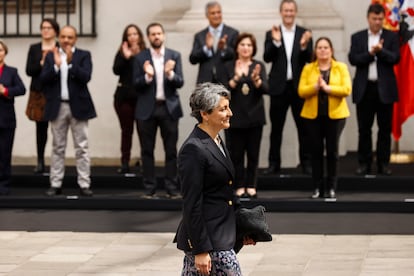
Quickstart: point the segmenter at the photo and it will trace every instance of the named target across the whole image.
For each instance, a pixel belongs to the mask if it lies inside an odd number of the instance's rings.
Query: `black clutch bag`
[[[272,241],[272,237],[265,217],[265,207],[260,205],[250,208],[239,208],[236,213],[236,241],[234,249],[237,254],[243,246],[243,240],[246,236],[252,239],[256,242]]]

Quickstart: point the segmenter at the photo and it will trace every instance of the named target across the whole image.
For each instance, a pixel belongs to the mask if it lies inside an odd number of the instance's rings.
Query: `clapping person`
[[[134,119],[137,98],[137,94],[132,81],[133,77],[132,74],[133,70],[134,56],[141,52],[146,47],[143,34],[139,27],[134,24],[130,24],[123,30],[122,43],[116,54],[113,66],[113,70],[114,74],[119,76],[118,84],[114,96],[114,107],[120,123],[121,131],[121,168],[117,171],[120,173],[130,173],[130,168],[129,164],[131,156],[132,139],[134,128],[135,117]]]
[[[24,95],[26,90],[16,68],[9,66],[5,64],[5,58],[8,52],[8,46],[2,41],[0,41],[0,196],[9,194],[9,188],[11,173],[11,166],[12,150],[16,125],[16,120],[14,104],[14,97]]]
[[[266,32],[265,47],[263,57],[264,61],[272,64],[269,75],[270,114],[271,127],[269,157],[269,166],[263,173],[268,174],[280,173],[281,165],[281,148],[284,128],[287,112],[290,106],[297,130],[299,146],[299,155],[300,163],[303,173],[307,174],[311,174],[310,157],[310,148],[308,144],[307,134],[300,114],[303,104],[303,99],[300,98],[297,91],[301,72],[304,65],[311,60],[312,52],[312,35],[311,31],[301,26],[296,24],[296,15],[298,11],[298,6],[295,0],[282,0],[279,7],[282,23],[277,26],[272,26],[272,29]]]
[[[36,125],[37,164],[34,170],[35,173],[45,173],[45,167],[44,154],[48,136],[48,121],[44,119],[44,111],[46,100],[43,91],[43,86],[39,78],[47,53],[51,51],[58,46],[57,39],[59,32],[59,24],[53,18],[44,18],[40,24],[41,34],[41,41],[30,46],[27,58],[26,69],[26,74],[31,77],[30,90],[30,95],[26,110],[26,114],[30,120],[35,121]]]
[[[305,100],[301,115],[304,119],[304,124],[308,133],[311,147],[312,161],[312,177],[314,185],[314,191],[311,198],[324,197],[324,153],[326,149],[326,159],[327,171],[326,184],[328,193],[327,197],[332,198],[336,198],[337,170],[339,140],[345,124],[346,119],[350,114],[345,98],[351,94],[351,78],[346,64],[335,60],[334,55],[334,51],[331,40],[326,37],[322,37],[316,40],[313,60],[314,61],[304,66],[300,79],[298,91],[300,97]]]
[[[223,77],[224,62],[234,59],[234,47],[238,35],[238,31],[228,25],[223,23],[222,8],[218,1],[208,1],[205,6],[205,14],[209,23],[208,27],[196,33],[194,37],[193,46],[189,57],[190,63],[194,65],[198,64],[199,67],[197,79],[197,83],[209,82],[225,84],[226,81]]]
[[[146,29],[147,36],[150,43],[150,47],[139,54],[134,58],[134,71],[133,73],[134,85],[137,90],[137,104],[135,112],[135,117],[137,121],[140,139],[142,162],[143,182],[145,190],[144,198],[156,198],[157,184],[155,169],[154,151],[155,147],[157,131],[159,127],[165,152],[165,170],[164,185],[168,198],[175,198],[179,197],[177,186],[177,154],[178,126],[179,120],[182,116],[182,110],[178,91],[184,84],[182,68],[181,55],[178,51],[165,47],[165,34],[163,26],[160,23],[154,22],[148,25]]]
[[[377,174],[389,175],[393,174],[389,166],[391,151],[391,138],[393,107],[395,102],[398,101],[398,89],[394,69],[394,65],[398,63],[400,59],[400,53],[398,33],[383,28],[383,22],[386,15],[384,8],[381,3],[373,3],[368,7],[367,14],[367,18],[368,28],[358,31],[351,36],[351,45],[348,57],[351,64],[356,67],[355,75],[353,81],[353,101],[356,105],[356,111],[358,126],[358,167],[356,171],[357,175],[371,174],[372,164],[375,160],[377,167]],[[372,128],[376,117],[378,130],[376,140],[376,153],[373,153]]]
[[[88,124],[89,120],[97,116],[90,92],[87,85],[91,78],[92,74],[92,60],[90,52],[76,47],[77,35],[77,31],[73,26],[67,25],[61,29],[59,36],[59,48],[57,47],[51,52],[46,55],[45,62],[40,77],[43,84],[44,91],[46,98],[45,119],[50,120],[53,138],[50,174],[50,188],[46,191],[46,195],[51,196],[62,194],[62,184],[65,172],[65,155],[69,128],[71,129],[76,157],[77,181],[80,188],[80,196],[93,196],[91,188],[90,169],[89,140]]]
[[[236,60],[226,63],[226,70],[228,82],[228,86],[231,93],[231,99],[230,106],[233,111],[233,115],[230,128],[226,131],[226,140],[230,150],[230,155],[235,167],[236,176],[235,179],[236,195],[246,197],[256,197],[256,182],[260,148],[263,126],[265,123],[265,112],[263,100],[263,94],[267,93],[268,87],[265,68],[263,63],[254,59],[257,49],[256,39],[253,34],[247,33],[243,33],[238,36],[235,49],[236,55]],[[245,155],[247,158],[247,167],[245,171]]]

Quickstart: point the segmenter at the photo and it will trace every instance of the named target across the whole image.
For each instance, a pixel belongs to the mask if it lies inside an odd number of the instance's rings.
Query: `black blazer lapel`
[[[216,159],[227,169],[234,179],[234,174],[235,174],[233,165],[231,161],[229,153],[225,145],[223,143],[223,148],[225,152],[226,156],[225,157],[219,148],[207,133],[206,133],[197,127],[195,127],[196,134],[204,145],[205,145],[206,150],[210,152],[213,156]]]
[[[233,177],[234,177],[234,168],[232,163],[228,152],[224,144],[223,146],[226,156],[224,156],[224,155],[219,148],[211,138],[209,137],[208,139],[204,139],[203,142],[205,145],[207,150],[211,152],[214,157],[215,158],[221,163],[223,164]]]
[[[361,33],[361,35],[362,39],[358,40],[361,41],[362,45],[362,49],[368,49],[368,28],[367,30]],[[381,38],[383,38],[382,36],[384,35],[382,33]]]

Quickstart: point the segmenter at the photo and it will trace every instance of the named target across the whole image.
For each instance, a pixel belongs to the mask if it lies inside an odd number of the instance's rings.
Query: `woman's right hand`
[[[195,255],[195,266],[198,272],[203,275],[209,275],[211,271],[211,258],[208,252],[203,252],[205,253],[202,253]]]
[[[128,42],[124,41],[122,44],[122,53],[125,58],[128,59],[133,55],[131,50],[128,45]]]

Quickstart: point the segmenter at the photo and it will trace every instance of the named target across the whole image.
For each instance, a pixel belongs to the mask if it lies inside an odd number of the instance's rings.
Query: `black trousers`
[[[281,165],[281,147],[283,134],[283,130],[286,119],[286,117],[289,106],[291,107],[291,111],[296,125],[299,144],[299,156],[301,164],[308,163],[310,162],[310,151],[306,141],[308,141],[306,131],[304,126],[303,119],[300,115],[304,101],[299,97],[297,92],[294,88],[293,81],[288,81],[285,90],[282,95],[275,96],[271,96],[270,112],[271,128],[269,158],[269,166],[274,166],[279,169]]]
[[[0,128],[0,192],[5,191],[9,185],[11,174],[11,161],[13,144],[15,131],[15,128]]]
[[[311,144],[312,166],[312,177],[315,188],[320,188],[323,192],[324,182],[323,184],[324,174],[324,153],[326,148],[327,179],[327,189],[336,189],[337,175],[337,167],[339,156],[338,150],[340,137],[345,125],[346,119],[331,119],[327,116],[321,116],[314,119],[304,119],[305,125],[308,132],[310,144]]]
[[[48,128],[49,122],[47,121],[36,121],[36,139],[37,153],[37,157],[39,162],[44,162],[44,154],[48,136]]]
[[[246,187],[247,188],[255,188],[257,180],[257,172],[262,134],[263,126],[257,126],[259,127],[245,128],[229,128],[226,133],[227,140],[231,146],[229,147],[231,158],[235,168],[235,187],[240,188]],[[247,158],[247,165],[245,170],[245,155]]]
[[[159,127],[163,143],[165,154],[165,175],[164,179],[165,189],[168,191],[177,189],[177,149],[176,147],[178,139],[178,120],[172,119],[165,104],[157,104],[151,117],[147,120],[137,120],[137,124],[141,149],[142,169],[144,186],[147,191],[155,191],[157,187],[155,172],[154,152],[156,139],[157,130]]]
[[[375,116],[376,116],[378,128],[376,150],[376,160],[378,165],[388,165],[389,163],[391,151],[391,131],[392,125],[393,103],[387,104],[382,103],[378,94],[378,84],[375,82],[368,82],[367,88],[363,97],[360,103],[356,105],[357,116],[359,137],[358,146],[358,162],[361,164],[371,165],[373,158],[372,128]]]
[[[121,131],[121,163],[129,163],[131,157],[132,139],[134,129],[135,115],[135,111],[136,101],[126,101],[124,102],[115,102],[114,107],[120,123]]]

